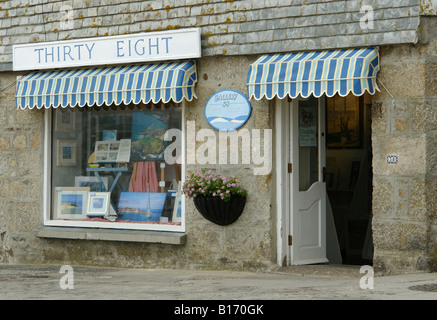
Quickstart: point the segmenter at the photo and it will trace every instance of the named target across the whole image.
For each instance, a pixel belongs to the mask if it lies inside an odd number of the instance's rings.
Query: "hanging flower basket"
[[[192,199],[195,205],[195,206],[204,218],[216,224],[223,226],[229,225],[235,222],[239,218],[243,211],[246,201],[246,197],[236,196],[232,196],[227,202],[217,197],[207,197],[199,196]]]
[[[236,179],[225,177],[210,170],[207,171],[198,169],[197,172],[187,176],[182,188],[182,192],[188,197],[192,197],[197,210],[201,213],[203,217],[212,222],[222,226],[231,224],[239,218],[243,211],[246,201],[247,191],[240,186]]]

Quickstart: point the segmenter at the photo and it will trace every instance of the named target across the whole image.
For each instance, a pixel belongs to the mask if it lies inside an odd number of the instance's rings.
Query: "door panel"
[[[292,129],[290,131],[291,153],[290,158],[293,164],[293,171],[290,175],[291,216],[290,220],[291,224],[290,229],[292,233],[293,240],[291,248],[291,254],[292,264],[297,265],[329,262],[326,258],[326,184],[323,177],[323,173],[326,161],[325,135],[325,113],[324,98],[318,99],[311,97],[307,99],[296,99],[291,102],[290,120]]]
[[[302,232],[299,233],[299,239],[298,244],[300,248],[305,248],[316,247],[320,246],[320,238],[318,232],[311,232],[311,229],[314,226],[320,226],[320,207],[321,203],[320,200],[315,200],[311,206],[306,209],[300,209],[298,213],[299,217],[298,218],[299,224],[303,225],[302,226]],[[307,226],[312,226],[310,228]]]

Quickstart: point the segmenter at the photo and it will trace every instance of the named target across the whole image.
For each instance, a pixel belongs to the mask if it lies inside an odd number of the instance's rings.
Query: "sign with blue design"
[[[225,89],[218,92],[211,96],[207,102],[205,108],[205,116],[209,124],[216,129],[222,131],[227,131],[227,132],[235,130],[239,128],[245,124],[249,118],[251,113],[251,106],[249,100],[241,93],[237,91],[229,89]]]

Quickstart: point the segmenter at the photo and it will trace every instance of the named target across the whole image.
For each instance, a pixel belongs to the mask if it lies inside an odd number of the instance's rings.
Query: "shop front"
[[[184,152],[180,145],[183,126],[185,103],[194,99],[197,79],[195,58],[200,58],[200,35],[198,29],[186,29],[181,31],[106,38],[98,38],[20,46],[14,46],[14,69],[28,71],[18,80],[16,95],[17,108],[22,112],[34,109],[44,109],[43,225],[37,233],[42,237],[74,238],[91,237],[89,231],[78,236],[77,230],[103,230],[108,229],[162,231],[174,232],[170,241],[184,242],[185,220],[184,198],[181,193],[181,183],[185,173]],[[146,236],[149,241],[163,242],[159,236],[154,240],[150,235]],[[94,238],[105,237],[105,233],[99,233]]]
[[[247,64],[240,70],[238,86],[247,88],[248,101],[244,92],[217,87],[210,92],[202,85],[198,102],[195,90],[199,68],[205,81],[211,61],[200,59],[200,38],[198,29],[186,29],[182,32],[166,32],[126,36],[15,46],[16,71],[28,71],[18,81],[16,95],[17,108],[22,112],[37,109],[44,110],[43,187],[42,225],[36,231],[40,239],[57,239],[59,245],[67,239],[100,240],[124,242],[128,245],[136,242],[178,245],[177,254],[169,247],[162,248],[172,259],[196,257],[201,248],[206,256],[192,260],[193,265],[204,260],[220,261],[219,266],[229,265],[228,258],[236,259],[232,265],[253,263],[256,267],[271,268],[269,261],[281,266],[320,263],[371,263],[373,256],[371,225],[371,151],[368,122],[370,97],[377,92],[376,76],[379,70],[379,51],[373,48],[302,52],[261,56]],[[241,218],[230,226],[219,226],[199,217],[192,200],[181,193],[185,175],[203,169],[236,176],[248,190],[246,207]],[[244,120],[231,130],[218,120],[231,118],[230,108],[237,110],[242,102],[245,106]],[[197,244],[211,237],[227,244],[226,250]],[[242,255],[230,244],[237,239],[254,252]],[[222,154],[227,147],[235,147],[234,155]],[[221,107],[221,117],[211,117],[210,110],[217,111]],[[271,115],[260,123],[260,115],[267,111]],[[196,45],[185,50],[186,43],[195,41]],[[34,60],[21,58],[31,53]],[[264,180],[267,188],[260,192]],[[247,83],[241,81],[247,73]],[[273,126],[268,128],[270,116]],[[353,243],[354,236],[360,244]],[[260,127],[266,128],[260,135]],[[148,52],[147,63],[143,61]]]
[[[426,152],[426,143],[418,125],[408,127],[407,113],[412,120],[420,114],[405,105],[419,105],[424,96],[416,87],[409,89],[397,77],[399,60],[406,66],[416,57],[414,52],[409,56],[397,47],[372,47],[331,50],[295,51],[289,53],[231,56],[201,56],[200,30],[191,28],[172,31],[22,45],[14,46],[14,70],[9,77],[18,77],[11,115],[7,119],[0,146],[10,158],[3,170],[8,179],[1,185],[8,221],[1,253],[2,261],[34,263],[85,264],[125,267],[171,267],[252,270],[271,270],[283,266],[319,263],[373,265],[383,271],[401,269],[407,260],[410,269],[417,269],[424,256],[424,237],[431,234],[425,212],[430,198],[423,197],[431,187],[422,173],[429,169],[424,165],[409,166],[414,152]],[[185,176],[204,169],[236,179],[247,192],[243,212],[230,225],[221,225],[204,218],[191,198],[181,194]],[[224,117],[208,113],[231,106],[238,101],[245,113]],[[377,76],[392,91],[378,89]],[[412,78],[423,79],[425,75],[409,72]],[[22,139],[22,132],[33,135]],[[406,147],[396,142],[401,138]]]

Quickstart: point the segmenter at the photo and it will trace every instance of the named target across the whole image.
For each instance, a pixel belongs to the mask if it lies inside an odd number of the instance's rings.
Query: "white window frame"
[[[43,226],[64,227],[94,228],[133,230],[164,231],[177,232],[185,232],[185,196],[182,196],[182,208],[181,225],[150,224],[144,223],[112,222],[108,221],[103,222],[93,221],[55,220],[51,219],[52,207],[52,201],[51,192],[52,188],[51,181],[52,154],[53,150],[52,143],[52,109],[45,109],[44,121],[45,125],[44,134],[44,146],[43,191]],[[182,150],[182,158],[185,159],[185,112],[186,102],[182,100],[180,108],[182,108],[182,122],[181,126],[182,134],[182,140],[181,144]],[[185,175],[185,161],[183,160],[181,167],[181,180],[184,181]]]

